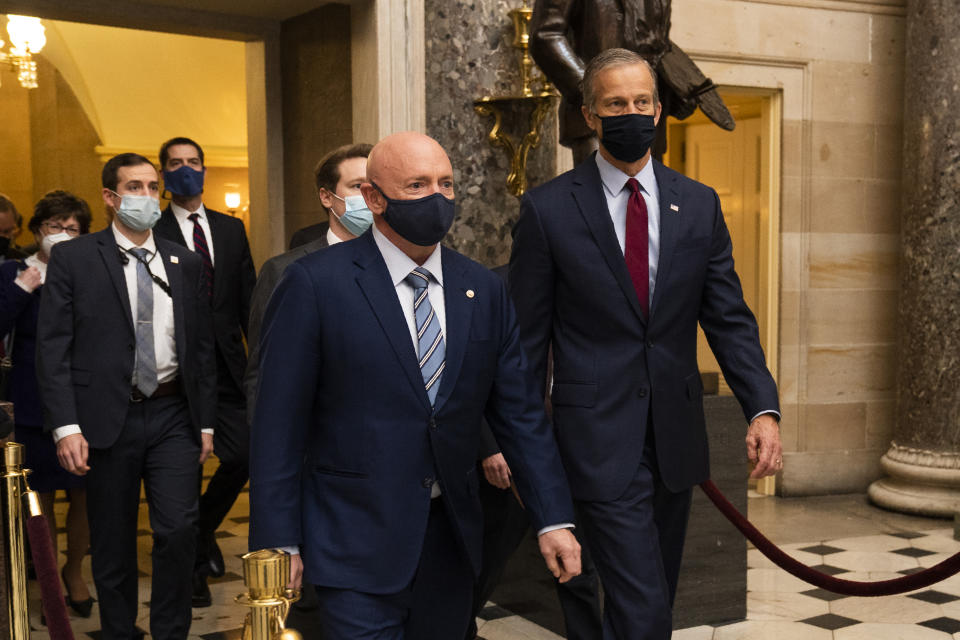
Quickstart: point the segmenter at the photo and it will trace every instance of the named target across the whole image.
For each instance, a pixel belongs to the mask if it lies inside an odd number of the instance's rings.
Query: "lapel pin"
[[[671,210],[675,212],[679,212],[679,208],[678,205],[675,204],[671,204],[670,207]]]
[[[178,256],[172,255],[170,257],[170,262],[173,264],[177,264],[179,263],[179,259]]]
[[[466,292],[466,296],[471,299],[475,297],[475,293],[472,289],[468,289]]]

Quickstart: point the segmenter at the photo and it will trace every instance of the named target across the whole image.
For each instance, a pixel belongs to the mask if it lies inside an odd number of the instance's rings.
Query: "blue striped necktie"
[[[153,283],[147,264],[150,253],[146,248],[135,248],[130,251],[136,255],[137,288],[136,343],[135,386],[147,397],[152,396],[158,385],[155,351],[153,317]]]
[[[432,274],[423,267],[417,267],[404,279],[414,290],[414,309],[417,332],[419,365],[424,383],[431,405],[434,405],[440,383],[445,366],[445,345],[439,320],[430,302],[427,291]]]

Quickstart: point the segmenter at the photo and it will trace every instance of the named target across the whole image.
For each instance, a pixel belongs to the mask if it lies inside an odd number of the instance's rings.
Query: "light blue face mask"
[[[352,195],[345,198],[341,198],[335,194],[331,194],[335,197],[343,201],[345,205],[345,211],[343,215],[339,217],[331,208],[331,212],[344,227],[349,232],[353,235],[358,237],[368,230],[373,222],[373,215],[367,206],[362,195]]]
[[[122,195],[112,192],[122,199],[120,207],[116,209],[117,218],[127,227],[135,231],[145,231],[151,229],[161,217],[161,212],[158,199],[147,195]]]

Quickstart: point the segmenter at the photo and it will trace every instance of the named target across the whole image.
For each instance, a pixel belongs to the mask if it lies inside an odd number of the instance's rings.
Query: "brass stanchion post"
[[[27,640],[29,636],[29,620],[27,596],[27,575],[25,559],[24,533],[21,501],[23,497],[23,445],[16,443],[6,443],[3,448],[4,460],[4,495],[7,525],[6,532],[9,557],[8,600],[7,601],[11,640]]]
[[[294,629],[286,629],[284,625],[291,604],[299,598],[299,594],[286,588],[290,572],[290,555],[281,551],[265,549],[245,554],[242,558],[244,578],[247,593],[239,595],[235,598],[236,602],[250,609],[245,618],[242,635],[243,640],[302,640],[302,635]]]

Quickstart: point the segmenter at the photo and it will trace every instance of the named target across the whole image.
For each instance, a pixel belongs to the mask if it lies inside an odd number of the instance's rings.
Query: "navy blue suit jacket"
[[[744,302],[740,282],[734,270],[731,241],[715,191],[653,161],[659,189],[660,219],[660,256],[649,318],[644,317],[609,215],[596,161],[593,155],[578,167],[526,193],[522,201],[510,264],[510,289],[517,306],[523,342],[537,381],[545,380],[548,346],[553,345],[553,419],[559,445],[575,499],[607,501],[619,497],[638,468],[652,415],[658,463],[665,486],[676,492],[709,478],[708,445],[703,412],[702,384],[697,364],[697,323],[702,326],[727,381],[740,402],[748,420],[761,411],[779,409],[776,386],[766,367],[754,316]]]
[[[26,266],[20,260],[9,260],[0,264],[0,338],[6,337],[13,330],[14,336],[11,357],[14,364],[8,389],[8,399],[14,403],[16,424],[41,427],[43,423],[39,391],[37,386],[35,360],[37,327],[42,286],[31,293],[27,293],[13,281]]]
[[[486,418],[515,473],[521,494],[536,528],[573,520],[572,503],[556,447],[520,343],[514,312],[502,280],[484,267],[444,247],[442,256],[446,322],[446,366],[433,410],[425,391],[413,343],[390,275],[370,231],[361,237],[306,256],[289,266],[268,305],[262,331],[259,391],[252,431],[250,547],[301,546],[307,580],[320,585],[376,593],[394,593],[408,586],[418,564],[428,517],[432,482],[439,478],[447,511],[474,570],[479,572],[482,526],[477,469],[482,417]]]

